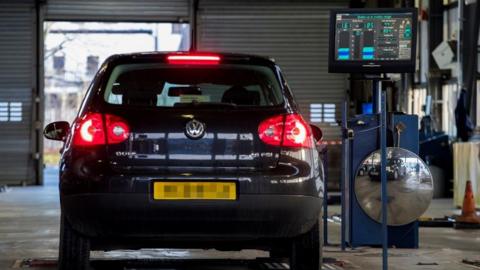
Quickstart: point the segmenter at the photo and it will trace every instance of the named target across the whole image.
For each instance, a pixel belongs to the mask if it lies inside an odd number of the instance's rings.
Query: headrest
[[[113,85],[112,90],[112,94],[130,94],[133,92],[148,92],[152,94],[161,94],[165,83],[154,78],[148,77],[149,74],[145,74],[139,71],[131,71],[120,75],[117,79]]]
[[[183,95],[202,95],[202,93],[199,87],[170,87],[168,92],[168,96],[177,97]]]
[[[234,86],[224,92],[222,99],[223,104],[224,103],[232,103],[238,105],[259,105],[260,103],[260,96],[259,92],[255,91],[249,91],[243,87],[241,86]]]

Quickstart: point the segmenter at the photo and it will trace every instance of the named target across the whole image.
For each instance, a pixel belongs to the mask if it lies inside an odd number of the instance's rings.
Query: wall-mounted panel
[[[34,1],[18,0],[16,1],[0,1],[0,184],[19,184],[23,183],[32,184],[36,182],[34,146],[32,123],[32,110],[33,90],[35,86],[36,44],[35,32],[36,26]]]

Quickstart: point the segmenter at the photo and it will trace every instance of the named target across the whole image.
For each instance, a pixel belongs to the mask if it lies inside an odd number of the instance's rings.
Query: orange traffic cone
[[[458,222],[465,223],[480,224],[480,218],[476,213],[474,196],[473,194],[471,181],[469,179],[466,184],[465,194],[463,204],[462,211],[462,215],[456,218],[457,223]]]

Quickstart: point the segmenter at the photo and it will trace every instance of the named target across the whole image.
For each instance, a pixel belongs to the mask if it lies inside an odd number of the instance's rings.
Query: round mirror
[[[430,172],[427,166],[422,159],[412,152],[402,148],[390,147],[387,150],[387,162],[386,166],[387,176],[388,204],[387,223],[391,226],[398,226],[407,224],[413,222],[426,211],[431,201],[433,194],[433,180]],[[381,222],[381,191],[380,168],[381,157],[379,149],[369,155],[360,165],[355,176],[355,193],[358,202],[368,216],[378,222]]]

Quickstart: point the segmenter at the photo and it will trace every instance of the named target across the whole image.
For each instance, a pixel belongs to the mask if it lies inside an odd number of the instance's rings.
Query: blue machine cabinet
[[[355,176],[358,168],[362,161],[371,153],[380,148],[379,141],[380,141],[378,128],[380,124],[379,115],[375,114],[373,115],[359,115],[353,118],[348,121],[348,128],[353,131],[353,136],[350,140],[349,145],[349,173],[348,180],[345,184],[345,234],[345,244],[350,247],[367,246],[382,246],[382,236],[381,232],[382,224],[371,219],[363,210],[356,199],[355,191]],[[387,147],[397,146],[406,149],[416,154],[419,152],[418,117],[415,115],[410,115],[389,113],[387,117]],[[400,248],[418,248],[418,222],[414,222],[409,224],[401,226],[388,226],[388,245]],[[400,123],[404,128],[400,135],[400,145],[397,144],[397,135],[396,126]]]

